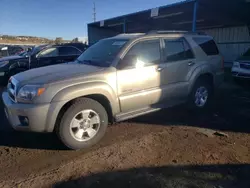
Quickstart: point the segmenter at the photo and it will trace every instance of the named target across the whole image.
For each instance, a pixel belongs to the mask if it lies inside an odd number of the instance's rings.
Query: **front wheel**
[[[189,97],[189,107],[190,105],[193,109],[197,109],[197,110],[201,109],[205,109],[210,105],[212,97],[212,87],[210,83],[208,81],[201,79],[196,82]]]
[[[56,130],[58,135],[61,140],[68,148],[73,149],[79,149],[86,148],[90,147],[98,142],[104,135],[106,131],[108,124],[108,117],[107,113],[105,109],[101,104],[94,100],[87,98],[83,98],[78,100],[77,100],[68,108],[64,114],[60,123]]]

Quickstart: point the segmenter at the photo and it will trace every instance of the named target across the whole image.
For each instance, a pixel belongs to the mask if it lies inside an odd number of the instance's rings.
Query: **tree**
[[[58,44],[59,44],[63,42],[63,38],[62,37],[58,37],[55,39],[55,43]]]

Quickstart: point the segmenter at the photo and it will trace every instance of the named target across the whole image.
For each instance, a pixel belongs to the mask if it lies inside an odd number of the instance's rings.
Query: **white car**
[[[239,59],[234,62],[232,68],[231,73],[232,71],[232,75],[236,81],[241,80],[250,80],[250,49],[248,49],[247,52],[244,53]]]

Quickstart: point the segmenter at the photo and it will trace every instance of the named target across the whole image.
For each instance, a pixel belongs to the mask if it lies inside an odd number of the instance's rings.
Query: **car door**
[[[164,52],[163,59],[164,63],[162,67],[162,77],[161,82],[163,95],[165,96],[166,102],[178,100],[183,100],[187,98],[188,92],[188,76],[189,72],[193,69],[195,63],[195,59],[192,51],[187,41],[183,38],[162,38],[163,46],[163,54]]]
[[[117,67],[118,96],[120,101],[121,109],[122,112],[127,112],[144,108],[149,106],[160,102],[161,94],[161,88],[160,83],[161,73],[158,68],[161,62],[161,48],[160,41],[158,38],[148,40],[140,41],[136,43],[131,47],[123,58],[120,62]],[[124,63],[126,65],[120,65]]]
[[[64,47],[59,47],[59,56],[57,62],[58,63],[62,63],[74,61],[82,52],[80,50],[73,46],[62,46]]]
[[[34,65],[33,66],[41,67],[46,66],[52,65],[56,63],[58,59],[59,53],[58,47],[51,47],[46,49],[45,49],[38,53],[37,57],[36,55],[36,60],[33,60],[32,64]],[[38,63],[34,63],[35,61]]]

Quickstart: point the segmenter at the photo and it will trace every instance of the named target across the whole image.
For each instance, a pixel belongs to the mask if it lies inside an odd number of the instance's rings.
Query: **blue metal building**
[[[92,44],[101,39],[114,36],[121,33],[136,33],[147,32],[151,30],[194,30],[205,31],[214,36],[218,43],[220,48],[226,53],[228,52],[225,47],[229,46],[231,50],[235,50],[235,46],[233,49],[230,45],[236,45],[240,42],[239,50],[237,50],[237,54],[233,57],[228,58],[228,61],[232,61],[237,56],[241,54],[246,48],[250,47],[249,26],[250,28],[250,0],[187,0],[181,2],[134,13],[121,16],[88,24],[88,36],[89,44]],[[242,35],[245,39],[238,41],[237,38],[241,38]],[[227,35],[226,39],[221,35]],[[225,53],[224,55],[227,61],[227,56]],[[222,44],[219,43],[223,40]]]

